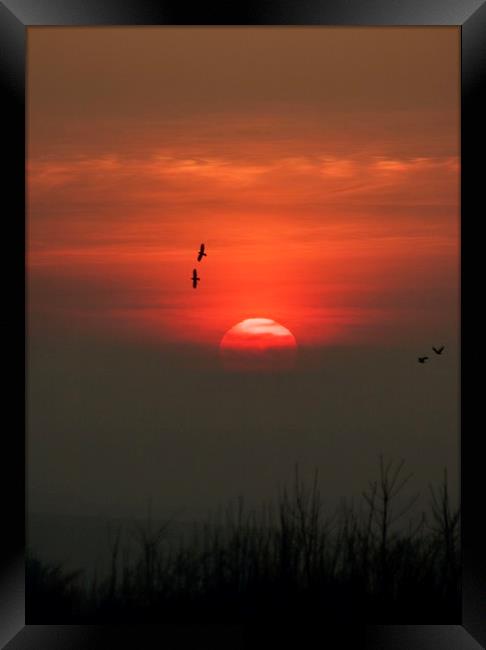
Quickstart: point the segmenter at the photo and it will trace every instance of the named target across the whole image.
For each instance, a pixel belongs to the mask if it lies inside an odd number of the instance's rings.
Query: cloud
[[[455,280],[449,271],[457,269],[459,224],[459,159],[452,146],[393,131],[385,119],[381,139],[357,129],[351,134],[324,132],[320,121],[311,111],[303,123],[276,117],[228,115],[196,122],[177,120],[135,144],[131,132],[119,139],[117,147],[65,148],[28,158],[28,269],[34,284],[30,296],[39,327],[82,328],[188,341],[195,331],[205,341],[218,341],[228,328],[251,315],[285,321],[302,341],[342,338],[359,330],[369,333],[388,318],[398,324],[401,306],[392,297],[413,288],[414,295],[442,285],[443,276],[452,288]],[[187,278],[199,241],[208,242],[211,264],[204,265],[204,276],[197,292],[192,292]],[[409,299],[418,328],[421,322],[419,301]],[[67,286],[56,284],[56,276],[70,280]],[[442,292],[440,302],[449,305]]]

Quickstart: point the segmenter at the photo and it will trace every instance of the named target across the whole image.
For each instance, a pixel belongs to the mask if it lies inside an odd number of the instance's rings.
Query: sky
[[[208,507],[242,492],[257,502],[290,476],[297,461],[311,474],[317,464],[331,499],[359,493],[376,472],[379,452],[405,459],[423,490],[447,468],[457,494],[459,429],[459,145],[459,30],[455,28],[173,28],[43,28],[28,29],[27,186],[28,450],[29,500],[32,511],[136,513],[151,495],[163,509]],[[271,318],[288,330],[298,346],[293,368],[274,373],[228,372],[220,362],[219,343],[230,329],[247,318]],[[202,280],[193,291],[190,277],[195,265]],[[195,259],[201,241],[208,254],[199,265]],[[416,363],[421,354],[432,356],[425,365]],[[431,345],[447,346],[439,358]]]

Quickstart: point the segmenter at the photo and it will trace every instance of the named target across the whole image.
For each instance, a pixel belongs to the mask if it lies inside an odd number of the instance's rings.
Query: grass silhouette
[[[409,515],[418,495],[398,506],[398,497],[412,476],[403,474],[403,463],[386,462],[380,457],[379,478],[368,485],[359,508],[345,503],[331,514],[325,514],[316,471],[310,486],[303,481],[296,466],[293,484],[281,490],[275,503],[266,504],[259,511],[246,509],[242,498],[230,503],[224,510],[195,530],[191,538],[176,545],[161,544],[170,522],[154,530],[150,515],[146,524],[135,531],[139,552],[134,562],[120,558],[120,528],[111,542],[111,569],[107,579],[93,580],[89,588],[80,584],[79,573],[65,573],[61,567],[45,566],[29,554],[26,567],[26,620],[28,624],[207,622],[234,623],[280,620],[309,621],[388,623],[460,623],[460,559],[459,536],[460,512],[451,512],[446,475],[438,488],[430,487],[431,509],[417,521],[403,526],[404,516]]]

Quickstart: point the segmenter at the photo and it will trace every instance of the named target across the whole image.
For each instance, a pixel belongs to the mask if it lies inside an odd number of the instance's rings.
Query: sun
[[[220,354],[224,369],[232,371],[261,371],[290,370],[295,362],[297,343],[293,334],[285,327],[272,319],[264,318],[248,318],[236,324],[227,331],[220,342]]]

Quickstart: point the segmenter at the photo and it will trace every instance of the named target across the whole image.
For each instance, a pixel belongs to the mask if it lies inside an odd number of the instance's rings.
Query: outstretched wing
[[[205,249],[205,245],[203,242],[200,247],[200,253],[204,253]]]
[[[193,270],[192,276],[193,280],[196,280],[197,276],[197,271],[198,270],[194,269]]]

